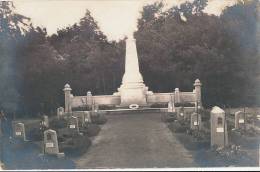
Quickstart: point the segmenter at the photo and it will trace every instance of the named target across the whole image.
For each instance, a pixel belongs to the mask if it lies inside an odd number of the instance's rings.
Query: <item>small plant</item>
[[[217,155],[221,157],[222,160],[226,163],[230,165],[231,164],[237,163],[242,158],[240,157],[245,157],[247,156],[246,152],[242,151],[240,146],[236,145],[229,145],[231,146],[224,147],[220,147],[214,146],[212,149]]]

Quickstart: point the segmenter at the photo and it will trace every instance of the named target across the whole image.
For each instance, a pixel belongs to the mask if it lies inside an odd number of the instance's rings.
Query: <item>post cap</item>
[[[87,96],[91,96],[92,95],[91,91],[88,91],[87,94]]]
[[[175,88],[175,92],[179,92],[179,88]]]
[[[194,86],[201,86],[202,85],[199,79],[196,79],[194,83]]]
[[[69,83],[65,84],[63,91],[71,91],[72,90],[69,84],[67,84]]]
[[[218,106],[214,106],[211,111],[211,113],[217,114],[221,114],[226,112],[225,111],[219,107]]]

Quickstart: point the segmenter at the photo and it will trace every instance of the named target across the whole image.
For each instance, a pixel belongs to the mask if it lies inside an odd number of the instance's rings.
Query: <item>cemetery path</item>
[[[155,168],[170,167],[174,168],[181,167],[194,167],[198,166],[194,162],[191,153],[185,149],[181,143],[174,137],[164,122],[162,122],[160,114],[152,113],[137,113],[135,114],[111,115],[107,116],[108,120],[97,137],[93,141],[93,143],[88,152],[79,158],[75,159],[76,168]]]

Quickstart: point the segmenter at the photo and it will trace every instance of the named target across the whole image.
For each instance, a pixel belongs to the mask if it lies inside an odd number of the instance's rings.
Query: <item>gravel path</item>
[[[191,153],[184,148],[172,134],[165,124],[161,120],[160,114],[152,113],[137,113],[135,114],[113,115],[107,115],[108,120],[97,137],[94,139],[93,144],[88,152],[79,158],[75,160],[76,168],[150,168],[159,167],[157,168],[168,167],[176,168],[179,167],[194,167],[198,166],[194,162]]]

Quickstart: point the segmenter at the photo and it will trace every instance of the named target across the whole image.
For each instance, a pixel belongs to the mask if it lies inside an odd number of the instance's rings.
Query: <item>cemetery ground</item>
[[[3,160],[6,169],[60,169],[95,168],[148,168],[159,167],[157,168],[170,167],[174,168],[183,167],[216,167],[239,166],[258,166],[258,150],[259,136],[251,129],[245,130],[231,130],[235,127],[230,123],[228,128],[229,140],[231,146],[225,149],[215,149],[210,147],[209,114],[202,115],[203,128],[199,131],[189,129],[190,121],[175,114],[158,112],[125,112],[121,114],[119,112],[106,115],[107,122],[103,121],[93,120],[94,124],[87,131],[80,127],[80,131],[86,139],[78,139],[78,137],[68,136],[69,140],[61,136],[60,129],[64,130],[64,121],[50,118],[50,128],[57,130],[60,152],[65,152],[65,157],[61,158],[50,156],[42,156],[42,146],[41,133],[38,129],[40,120],[18,120],[24,123],[28,141],[21,141],[12,139],[5,137],[0,142],[4,145],[3,154]],[[77,149],[66,149],[74,147],[64,143],[66,139],[73,146],[72,139],[76,139],[79,143],[75,145]]]

